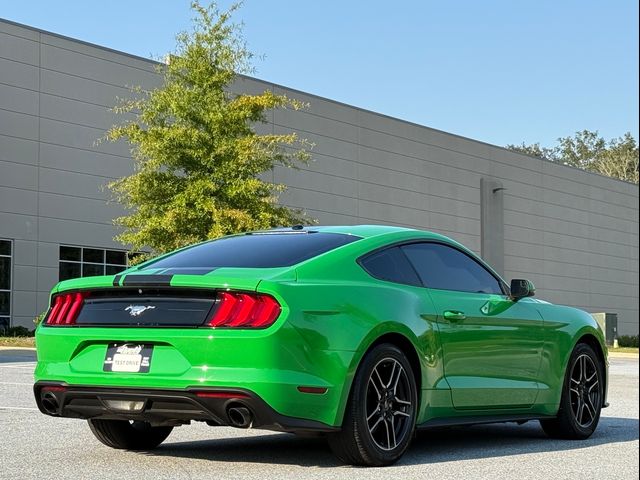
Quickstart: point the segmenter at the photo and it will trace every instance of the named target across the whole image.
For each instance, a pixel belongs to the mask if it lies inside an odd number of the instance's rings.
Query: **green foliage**
[[[221,13],[213,3],[208,8],[194,2],[191,7],[196,13],[193,30],[177,35],[177,50],[159,70],[163,77],[163,85],[149,92],[138,88],[134,99],[125,101],[114,110],[120,113],[134,115],[134,119],[111,128],[106,138],[113,141],[124,139],[130,143],[136,168],[134,174],[109,184],[116,200],[127,208],[129,214],[114,220],[124,230],[116,239],[131,246],[132,251],[152,250],[156,255],[196,242],[236,232],[311,222],[301,212],[278,205],[278,196],[286,187],[263,180],[260,175],[278,165],[293,167],[308,160],[310,144],[293,133],[275,134],[257,134],[254,127],[266,121],[266,112],[272,109],[298,109],[306,107],[301,102],[267,91],[257,95],[231,93],[229,87],[239,73],[249,72],[252,55],[246,48],[238,25],[231,23],[231,16],[238,4]]]
[[[541,147],[539,143],[535,143],[527,146],[524,142],[519,145],[515,145],[511,144],[506,147],[517,152],[551,161],[555,161],[554,157],[555,153],[553,149],[544,147]]]
[[[36,316],[33,321],[36,326],[37,327],[44,319],[47,313],[47,311],[45,311]]]
[[[637,335],[622,335],[618,337],[618,343],[619,347],[627,347],[638,348],[639,346],[639,336]]]
[[[509,149],[537,157],[609,176],[638,184],[639,149],[636,140],[629,132],[622,137],[607,141],[596,132],[585,130],[577,133],[572,137],[559,138],[556,146],[550,148],[542,147],[538,143],[530,145],[506,145]]]

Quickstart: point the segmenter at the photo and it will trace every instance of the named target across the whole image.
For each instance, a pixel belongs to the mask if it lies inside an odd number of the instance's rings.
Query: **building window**
[[[10,327],[11,303],[12,269],[12,241],[8,240],[0,239],[0,331],[3,331]]]
[[[75,278],[82,277],[106,275],[114,275],[126,269],[128,264],[126,251],[100,249],[96,248],[72,246],[64,246],[60,246],[59,257],[59,281]]]

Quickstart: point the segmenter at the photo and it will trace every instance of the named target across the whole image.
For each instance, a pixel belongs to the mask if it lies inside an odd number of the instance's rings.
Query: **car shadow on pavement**
[[[639,439],[639,420],[634,418],[603,417],[593,437],[583,441],[557,440],[547,438],[536,420],[520,426],[513,424],[498,424],[419,431],[409,449],[396,465],[429,464],[480,458],[511,456],[552,451],[556,452],[593,447],[598,445],[632,441]],[[168,442],[156,450],[144,454],[162,456],[203,459],[213,461],[263,463],[323,467],[334,467],[338,465],[323,438],[308,438],[285,434],[266,434],[258,436],[237,437],[207,441],[183,442],[171,443],[171,436]]]
[[[594,434],[588,440],[561,440],[548,438],[537,421],[532,421],[520,426],[512,423],[502,424],[479,425],[470,427],[461,427],[438,430],[431,430],[419,432],[411,447],[400,462],[404,464],[427,463],[440,463],[465,459],[500,457],[515,455],[548,452],[557,452],[580,449],[606,444],[611,444],[639,440],[639,420],[634,418],[602,417]]]

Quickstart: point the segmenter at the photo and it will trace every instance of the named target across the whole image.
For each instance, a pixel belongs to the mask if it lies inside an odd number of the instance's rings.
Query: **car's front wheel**
[[[161,444],[169,435],[174,427],[168,426],[151,426],[148,422],[136,421],[131,422],[124,420],[111,420],[91,419],[87,421],[92,432],[98,440],[107,446],[118,449],[139,450],[150,450],[155,448]]]
[[[329,443],[335,455],[343,462],[356,465],[377,466],[389,465],[399,459],[408,447],[414,432],[418,407],[416,382],[411,366],[404,353],[392,344],[380,344],[366,355],[357,372],[350,394],[341,431],[328,435]]]
[[[560,405],[557,417],[540,421],[542,427],[546,434],[552,438],[575,439],[586,439],[594,432],[599,421],[603,399],[604,383],[603,365],[593,349],[589,345],[582,343],[577,345],[571,355],[565,377]]]

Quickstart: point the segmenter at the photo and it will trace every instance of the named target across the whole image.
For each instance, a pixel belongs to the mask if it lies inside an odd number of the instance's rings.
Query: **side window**
[[[408,260],[399,247],[391,247],[368,255],[360,261],[363,268],[371,275],[376,278],[392,282],[417,286],[422,286],[420,280]]]
[[[454,248],[446,245],[435,243],[418,243],[401,246],[401,248],[415,268],[425,286],[429,288],[477,293],[503,294],[499,281],[487,270],[480,264],[469,256]]]

